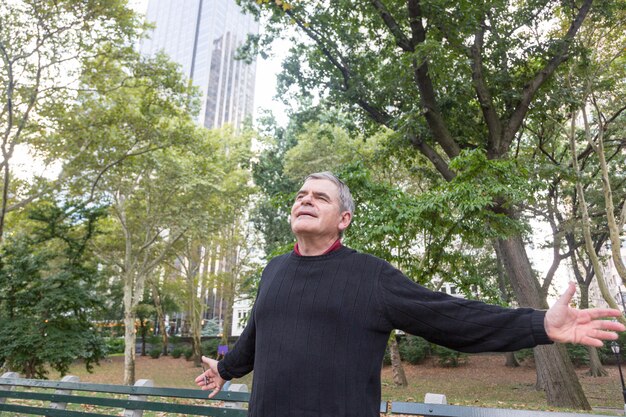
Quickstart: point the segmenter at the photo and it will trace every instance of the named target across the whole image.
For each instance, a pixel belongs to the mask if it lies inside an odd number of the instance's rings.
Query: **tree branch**
[[[593,0],[584,0],[584,1],[578,12],[576,17],[572,22],[565,36],[559,41],[560,47],[553,57],[539,70],[531,81],[527,83],[522,92],[521,98],[509,120],[503,132],[501,150],[505,152],[514,138],[517,131],[521,125],[529,109],[530,104],[537,91],[543,84],[554,72],[559,65],[567,59],[570,46],[574,38],[586,17],[591,7]]]
[[[500,155],[499,151],[501,143],[502,127],[493,103],[493,99],[486,84],[483,69],[482,52],[484,41],[484,36],[486,27],[484,22],[482,22],[479,29],[476,33],[474,38],[474,42],[470,50],[472,74],[472,80],[488,130],[488,144],[487,149],[490,156]]]
[[[371,2],[374,7],[379,13],[385,24],[388,28],[396,41],[396,43],[403,51],[408,52],[414,52],[414,46],[401,29],[396,21],[391,15],[387,9],[384,5],[380,0],[371,0]]]
[[[429,74],[427,58],[420,62],[415,59],[413,60],[414,74],[414,78],[420,92],[421,103],[424,110],[424,115],[431,131],[435,139],[450,158],[457,156],[460,152],[460,147],[455,141],[447,127],[438,107],[435,91],[432,81]],[[426,38],[426,31],[422,23],[421,8],[418,0],[409,0],[408,4],[412,33],[412,44],[417,45],[424,42]]]

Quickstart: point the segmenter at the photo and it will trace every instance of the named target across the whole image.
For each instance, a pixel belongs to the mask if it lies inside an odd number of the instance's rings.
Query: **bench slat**
[[[132,395],[141,395],[167,397],[173,397],[208,400],[208,392],[197,389],[174,388],[142,387],[107,384],[79,383],[19,378],[0,378],[0,385],[11,385],[36,388],[63,389],[81,391],[99,392]],[[219,400],[243,402],[248,402],[250,397],[250,393],[240,392],[221,391],[212,400]],[[4,394],[0,393],[0,397]]]
[[[0,404],[0,411],[16,412],[21,414],[42,415],[53,417],[111,417],[110,415],[93,413],[76,411],[54,409],[50,408],[37,407],[11,404]]]
[[[175,413],[211,416],[238,417],[245,417],[247,414],[247,410],[197,405],[178,404],[152,401],[142,401],[100,397],[81,396],[66,394],[59,394],[23,391],[14,391],[4,395],[5,398],[23,399],[80,404],[85,404],[126,409],[160,411]]]
[[[592,414],[570,413],[529,410],[504,409],[460,406],[447,405],[403,402],[392,402],[391,407],[391,414],[404,414],[425,416],[432,417],[583,417],[598,416],[598,414]]]

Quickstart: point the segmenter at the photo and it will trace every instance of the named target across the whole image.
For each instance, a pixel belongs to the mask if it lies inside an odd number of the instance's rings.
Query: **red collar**
[[[338,239],[321,255],[324,255],[336,250],[340,249],[342,246],[341,241],[342,240]],[[299,256],[304,256],[300,253],[299,249],[297,241],[294,247],[294,252]]]

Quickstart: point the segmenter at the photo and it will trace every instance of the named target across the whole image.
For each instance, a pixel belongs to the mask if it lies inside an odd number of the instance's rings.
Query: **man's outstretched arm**
[[[604,340],[615,340],[619,337],[616,332],[625,331],[626,327],[619,322],[602,319],[621,316],[622,312],[616,309],[596,308],[581,310],[571,307],[570,302],[576,290],[575,284],[571,281],[567,290],[547,312],[544,321],[545,332],[552,341],[563,343],[574,343],[597,347],[601,347]]]

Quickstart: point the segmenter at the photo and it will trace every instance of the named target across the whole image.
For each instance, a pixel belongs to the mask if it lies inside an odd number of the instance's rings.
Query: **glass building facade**
[[[257,34],[259,26],[252,16],[244,14],[234,0],[149,0],[146,19],[157,27],[143,40],[139,50],[146,55],[152,55],[163,50],[171,59],[181,65],[183,73],[202,91],[202,105],[198,122],[209,128],[219,127],[227,123],[239,128],[243,121],[253,114],[256,63],[247,64],[235,58],[237,48],[244,42],[249,33]]]

